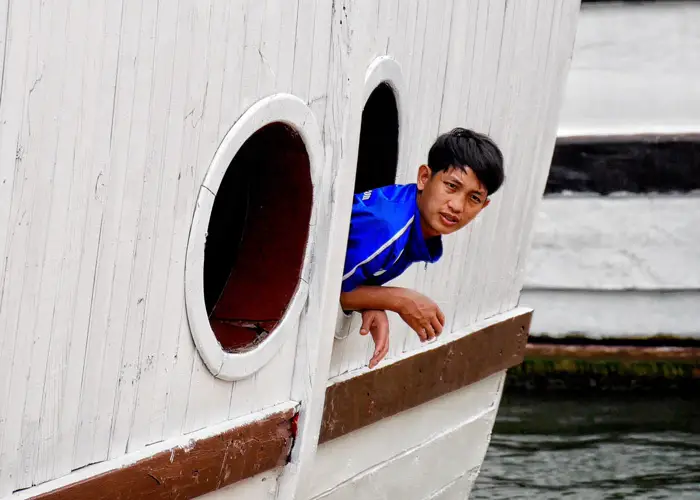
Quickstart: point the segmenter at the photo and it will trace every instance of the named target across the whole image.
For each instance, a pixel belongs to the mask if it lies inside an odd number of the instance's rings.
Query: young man
[[[496,144],[487,136],[462,128],[457,128],[438,137],[429,152],[427,165],[420,165],[416,184],[387,186],[358,194],[354,197],[340,302],[345,311],[361,311],[363,319],[360,334],[371,333],[375,344],[375,350],[369,365],[371,369],[387,354],[389,331],[386,311],[394,311],[416,332],[422,341],[433,339],[441,333],[446,320],[443,313],[431,299],[413,290],[403,288],[381,286],[403,273],[414,262],[437,262],[443,254],[441,236],[456,232],[475,218],[490,202],[489,196],[496,192],[504,181],[503,156]]]

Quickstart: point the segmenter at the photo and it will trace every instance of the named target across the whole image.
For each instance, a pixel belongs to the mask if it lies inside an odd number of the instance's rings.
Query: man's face
[[[454,233],[473,220],[490,201],[487,197],[487,191],[470,168],[461,169],[457,168],[451,168],[433,175],[428,166],[422,165],[419,170],[417,182],[418,189],[421,193],[418,198],[418,204],[421,217],[421,224],[425,238]]]

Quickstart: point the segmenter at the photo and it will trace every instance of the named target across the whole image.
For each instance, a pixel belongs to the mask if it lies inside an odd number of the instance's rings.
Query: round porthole
[[[200,190],[189,239],[186,267],[186,295],[188,320],[195,343],[206,365],[215,376],[228,380],[240,379],[250,375],[265,365],[293,333],[307,292],[309,250],[314,236],[309,231],[315,215],[313,190],[322,154],[320,134],[314,117],[308,107],[296,97],[284,94],[265,98],[247,111],[228,133],[219,148]]]

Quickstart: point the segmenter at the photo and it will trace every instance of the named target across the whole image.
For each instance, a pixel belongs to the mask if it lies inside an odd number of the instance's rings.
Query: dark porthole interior
[[[312,186],[309,157],[301,137],[287,124],[275,122],[260,129],[247,140],[236,154],[225,174],[214,201],[205,247],[204,268],[204,296],[211,327],[223,349],[230,352],[250,349],[264,339],[281,320],[298,286],[308,234],[312,205]]]
[[[358,159],[354,192],[359,193],[395,183],[398,157],[399,125],[398,109],[394,92],[391,86],[386,83],[381,83],[371,93],[363,109],[358,154]]]

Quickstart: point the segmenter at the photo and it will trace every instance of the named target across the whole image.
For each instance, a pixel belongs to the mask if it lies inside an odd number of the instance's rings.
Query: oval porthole
[[[400,67],[392,58],[384,56],[377,59],[368,68],[365,79],[365,103],[362,114],[354,192],[359,193],[396,183],[399,156],[400,129],[401,122],[399,98],[403,84]]]
[[[188,319],[194,340],[206,365],[218,377],[231,380],[246,377],[261,368],[277,351],[296,326],[301,304],[306,296],[308,249],[312,239],[309,231],[315,211],[313,205],[316,166],[320,160],[320,135],[311,111],[302,101],[290,95],[277,95],[262,101],[245,113],[228,134],[217,152],[200,191],[190,236],[186,273],[186,292]]]
[[[223,349],[229,353],[253,349],[273,331],[282,318],[298,285],[308,233],[312,202],[312,189],[309,160],[303,141],[293,128],[281,122],[273,122],[260,129],[248,138],[234,157],[223,178],[215,198],[209,222],[204,257],[204,293],[210,325]]]

